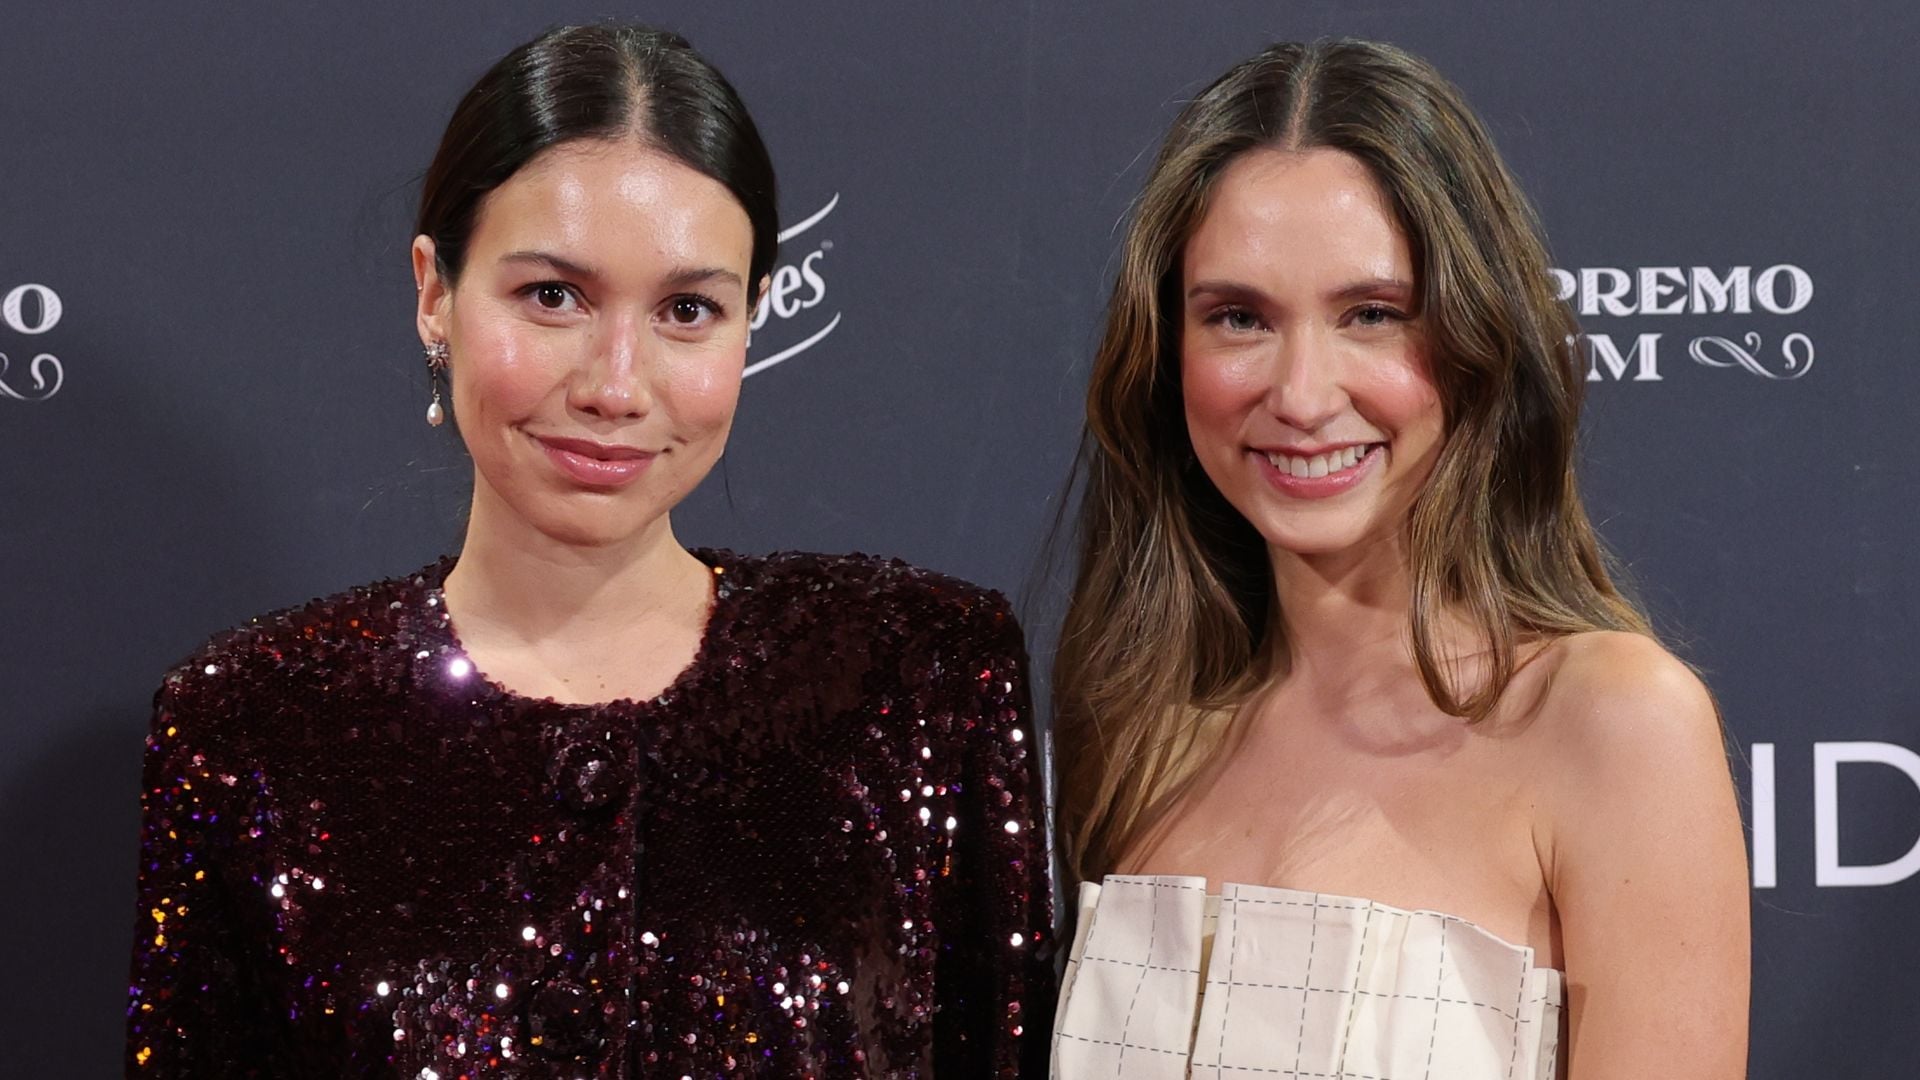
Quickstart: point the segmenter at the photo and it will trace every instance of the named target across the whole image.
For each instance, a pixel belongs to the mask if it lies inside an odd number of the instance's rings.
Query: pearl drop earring
[[[445,410],[442,404],[441,391],[441,382],[448,366],[449,346],[444,340],[436,340],[426,347],[425,353],[432,389],[432,398],[426,413],[427,422],[432,426],[441,426],[445,418]]]

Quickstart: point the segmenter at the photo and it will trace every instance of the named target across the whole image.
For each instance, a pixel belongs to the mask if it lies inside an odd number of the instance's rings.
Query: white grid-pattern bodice
[[[1561,973],[1535,966],[1532,948],[1513,945],[1456,916],[1388,907],[1370,900],[1228,883],[1218,898],[1217,930],[1201,991],[1202,942],[1210,921],[1204,877],[1115,876],[1081,886],[1078,924],[1069,957],[1053,1045],[1053,1080],[1551,1080],[1555,1076],[1563,1000]]]

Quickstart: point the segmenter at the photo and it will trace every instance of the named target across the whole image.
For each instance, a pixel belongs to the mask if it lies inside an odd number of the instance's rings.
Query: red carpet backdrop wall
[[[1581,313],[1591,365],[1582,469],[1595,516],[1679,652],[1701,668],[1723,706],[1753,840],[1755,1078],[1920,1076],[1911,1028],[1920,991],[1920,512],[1920,362],[1920,264],[1918,7],[1908,2],[1608,5],[1259,3],[965,4],[330,4],[307,10],[60,0],[0,9],[0,890],[8,969],[0,980],[0,1040],[10,1076],[103,1077],[116,1072],[129,944],[141,740],[160,673],[213,631],[260,612],[420,565],[457,543],[470,471],[452,428],[429,428],[406,251],[416,184],[458,94],[502,52],[554,22],[638,17],[683,31],[732,78],[756,116],[781,172],[784,242],[726,463],[677,515],[689,543],[891,553],[1026,597],[1035,653],[1049,655],[1060,586],[1035,569],[1075,442],[1088,361],[1126,207],[1179,104],[1232,62],[1272,40],[1346,34],[1387,39],[1427,56],[1465,88],[1543,213],[1563,290]]]

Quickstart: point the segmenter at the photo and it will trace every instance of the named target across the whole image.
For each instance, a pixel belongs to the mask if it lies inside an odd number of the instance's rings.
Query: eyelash
[[[1356,320],[1365,315],[1376,314],[1382,317],[1382,322],[1362,325],[1383,325],[1388,321],[1406,321],[1409,316],[1387,305],[1378,303],[1369,303],[1357,308],[1348,316],[1349,320]],[[1250,309],[1239,306],[1228,306],[1215,311],[1205,320],[1210,324],[1225,326],[1228,319],[1238,315],[1248,316],[1259,323],[1260,317]]]
[[[726,313],[725,307],[717,300],[707,295],[699,293],[682,293],[670,298],[667,303],[668,310],[683,301],[692,301],[706,308],[715,319],[723,318]]]
[[[1382,324],[1386,321],[1405,321],[1407,316],[1393,308],[1383,304],[1365,304],[1354,312],[1354,319],[1366,314],[1375,313],[1383,317]]]
[[[1207,317],[1206,322],[1211,325],[1219,325],[1232,331],[1233,327],[1227,327],[1228,320],[1235,316],[1244,315],[1253,319],[1257,322],[1260,321],[1258,315],[1248,308],[1235,306],[1228,306],[1216,310]]]
[[[559,311],[538,303],[537,296],[545,289],[556,288],[564,291],[578,306],[584,301],[577,289],[566,282],[555,280],[531,282],[519,290],[519,295],[547,311]],[[669,298],[665,304],[669,310],[683,301],[691,301],[703,307],[716,319],[723,318],[727,312],[725,306],[715,298],[702,293],[682,293]]]
[[[539,293],[549,288],[556,288],[562,290],[571,297],[577,306],[584,301],[577,289],[563,281],[545,280],[530,283],[518,290],[520,296],[532,302],[544,311],[559,311],[539,303],[537,298]]]

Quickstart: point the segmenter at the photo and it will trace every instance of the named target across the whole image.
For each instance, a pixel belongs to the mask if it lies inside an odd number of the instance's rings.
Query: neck
[[[634,535],[609,544],[576,544],[545,534],[514,512],[478,475],[465,544],[444,586],[447,603],[464,629],[528,643],[580,641],[607,642],[651,613],[682,608],[695,580],[704,600],[706,568],[680,545],[665,514]]]
[[[1407,626],[1411,601],[1411,581],[1404,541],[1397,540],[1361,545],[1359,549],[1324,555],[1301,555],[1270,547],[1270,558],[1281,630],[1276,646],[1286,651],[1275,670],[1298,674],[1384,669],[1380,665],[1409,665],[1411,652]]]

